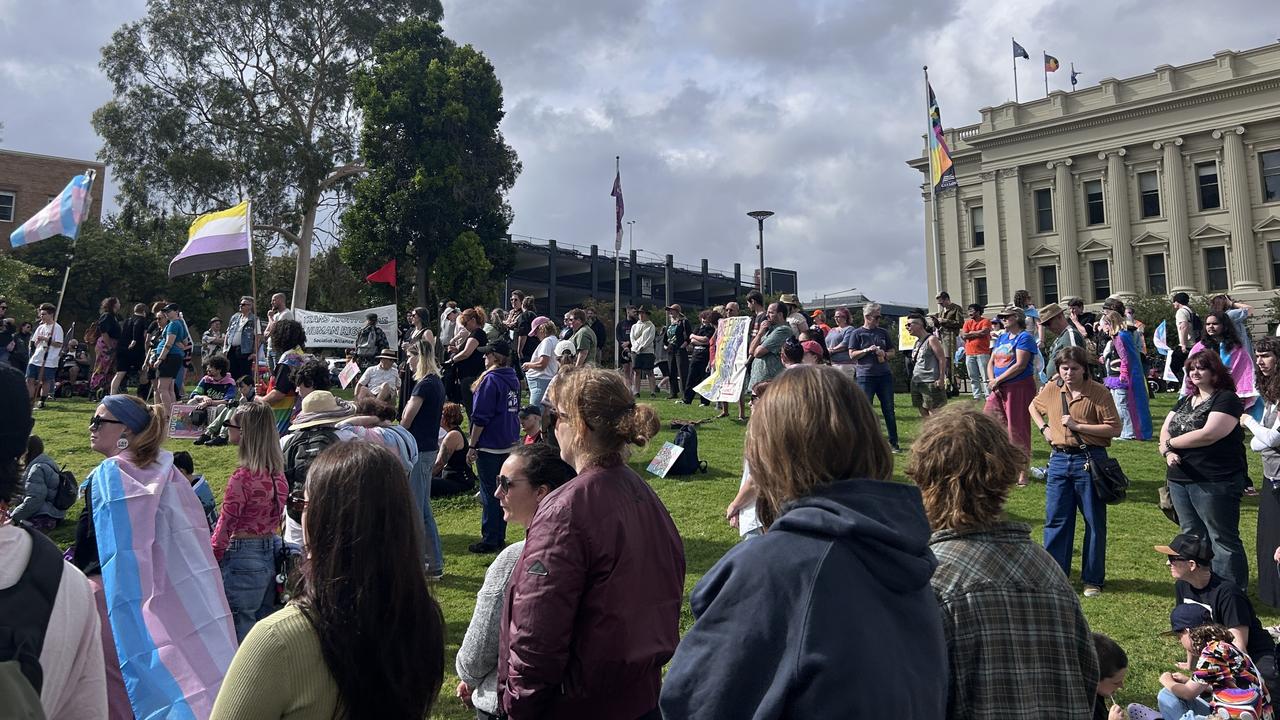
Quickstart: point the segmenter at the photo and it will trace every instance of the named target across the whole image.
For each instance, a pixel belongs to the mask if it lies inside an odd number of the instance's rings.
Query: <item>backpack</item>
[[[89,346],[93,346],[98,338],[99,332],[98,321],[94,320],[88,324],[84,333],[83,338],[84,342]]]
[[[284,448],[285,464],[284,472],[291,494],[304,488],[307,474],[307,468],[323,450],[341,441],[332,427],[316,427],[300,430],[291,437]]]
[[[696,425],[690,423],[682,425],[677,429],[673,443],[684,449],[668,471],[667,476],[691,475],[697,472],[706,473],[708,469],[707,463],[699,459],[698,454]]]
[[[42,534],[27,527],[23,527],[32,537],[31,557],[18,583],[0,592],[0,689],[4,690],[5,717],[28,718],[45,717],[38,696],[43,684],[43,672],[39,660],[64,567],[61,554],[56,545]],[[24,686],[33,693],[23,692]]]
[[[1187,307],[1190,314],[1191,340],[1192,344],[1201,340],[1203,332],[1203,324],[1201,319],[1196,312]]]
[[[74,473],[63,467],[56,471],[58,475],[58,487],[53,497],[50,501],[54,508],[60,511],[64,511],[70,508],[78,499],[79,491],[79,484]]]

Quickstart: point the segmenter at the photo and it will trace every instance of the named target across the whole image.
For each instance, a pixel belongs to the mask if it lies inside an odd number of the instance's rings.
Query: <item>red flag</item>
[[[376,271],[367,276],[366,280],[370,282],[381,283],[386,283],[395,287],[397,283],[396,276],[396,261],[393,259]]]

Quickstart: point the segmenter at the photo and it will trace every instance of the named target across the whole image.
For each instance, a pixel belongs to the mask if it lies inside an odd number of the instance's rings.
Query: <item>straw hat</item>
[[[319,390],[310,393],[303,399],[301,409],[295,420],[289,427],[291,432],[322,425],[332,425],[354,414],[354,407],[349,403],[339,400],[329,391]]]

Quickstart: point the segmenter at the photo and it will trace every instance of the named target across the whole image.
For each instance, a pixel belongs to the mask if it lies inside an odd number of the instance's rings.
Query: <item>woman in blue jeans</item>
[[[284,465],[274,413],[268,405],[254,402],[243,404],[226,424],[229,442],[237,447],[239,465],[228,480],[219,517],[212,536],[212,548],[221,570],[224,588],[232,614],[238,641],[242,641],[255,623],[276,610],[275,556],[282,543],[280,528],[288,496],[288,485],[283,472]]]
[[[410,355],[416,359],[413,377],[415,383],[400,419],[401,426],[408,429],[417,442],[419,454],[410,474],[410,485],[423,522],[425,561],[428,577],[437,581],[443,576],[444,562],[440,536],[430,503],[433,469],[439,450],[439,432],[445,399],[445,389],[435,362],[434,344],[424,339],[415,341],[414,350]]]
[[[1248,580],[1248,563],[1239,532],[1240,504],[1246,482],[1247,464],[1240,421],[1244,408],[1231,375],[1215,351],[1200,350],[1191,354],[1186,363],[1186,378],[1196,391],[1179,399],[1165,420],[1160,432],[1160,450],[1166,461],[1169,492],[1178,516],[1181,532],[1209,538],[1214,552],[1212,567],[1214,573],[1247,592]]]
[[[509,343],[500,339],[475,351],[484,354],[485,371],[472,387],[474,400],[471,414],[470,439],[467,461],[475,465],[481,486],[482,515],[481,522],[482,538],[468,547],[473,554],[496,553],[505,546],[506,526],[501,507],[494,493],[497,488],[499,472],[509,453],[519,440],[520,383],[515,371],[510,365],[511,351]]]
[[[1086,598],[1100,595],[1105,578],[1106,528],[1106,505],[1098,498],[1086,465],[1090,462],[1102,462],[1112,439],[1121,435],[1122,424],[1110,392],[1102,385],[1092,380],[1088,368],[1088,355],[1082,347],[1072,346],[1061,350],[1054,359],[1059,375],[1044,386],[1028,408],[1031,419],[1052,448],[1046,480],[1046,520],[1044,528],[1044,546],[1069,578],[1074,538],[1076,509],[1084,516],[1085,528],[1081,575]]]

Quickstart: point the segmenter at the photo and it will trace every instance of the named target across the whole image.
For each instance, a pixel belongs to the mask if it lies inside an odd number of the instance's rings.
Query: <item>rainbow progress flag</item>
[[[163,450],[155,462],[143,469],[132,463],[127,453],[103,461],[89,476],[92,518],[98,546],[111,631],[133,712],[138,719],[204,719],[210,716],[213,703],[238,645],[218,566],[212,554],[207,521],[198,498],[174,466],[172,453]]]
[[[708,377],[693,389],[704,397],[711,401],[737,401],[741,396],[746,375],[747,351],[750,341],[751,318],[745,316],[721,318],[715,336],[715,358]]]
[[[947,188],[957,186],[957,181],[955,171],[945,139],[938,104],[930,84],[928,90],[929,111],[931,130],[929,138],[930,165],[933,185],[935,193]]]
[[[252,261],[249,208],[249,202],[245,201],[229,209],[200,216],[190,226],[189,239],[178,255],[174,257],[169,266],[169,278],[197,272],[249,265]]]
[[[62,235],[75,240],[81,224],[87,215],[91,201],[90,190],[92,178],[86,175],[76,175],[63,191],[34,216],[29,219],[9,236],[11,248],[16,248],[54,236]]]

